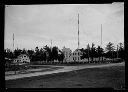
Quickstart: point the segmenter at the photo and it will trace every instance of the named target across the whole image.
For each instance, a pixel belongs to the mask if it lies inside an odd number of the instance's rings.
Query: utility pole
[[[101,25],[101,48],[102,46],[102,23]]]

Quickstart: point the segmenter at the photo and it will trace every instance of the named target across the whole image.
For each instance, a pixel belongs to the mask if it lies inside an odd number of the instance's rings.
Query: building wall
[[[65,46],[62,50],[62,51],[64,54],[64,62],[69,62],[70,61],[70,57],[72,53],[73,52],[69,49],[71,48],[65,48]]]
[[[65,48],[65,46],[62,50],[64,54],[65,58],[64,57],[64,62],[80,62],[81,60],[80,55],[81,57],[81,51],[77,49],[72,53],[72,52],[69,48]]]
[[[81,60],[81,51],[79,50],[75,50],[70,57],[70,61],[76,62],[80,62]]]

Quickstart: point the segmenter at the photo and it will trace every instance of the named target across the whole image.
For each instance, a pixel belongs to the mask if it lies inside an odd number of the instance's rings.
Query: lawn
[[[86,69],[74,71],[63,73],[54,74],[42,76],[26,78],[14,80],[9,80],[5,82],[5,86],[8,88],[103,88],[110,87],[116,89],[124,89],[125,85],[125,66],[111,66],[113,67],[96,68]]]

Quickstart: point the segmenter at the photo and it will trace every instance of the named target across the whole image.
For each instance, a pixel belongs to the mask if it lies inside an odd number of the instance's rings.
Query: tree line
[[[95,47],[95,45],[93,42],[90,47],[89,43],[85,49],[84,48],[80,49],[83,54],[81,57],[82,59],[87,58],[89,62],[89,59],[91,59],[91,61],[94,61],[94,58],[99,58],[99,61],[103,61],[103,57],[112,59],[113,61],[115,57],[116,58],[124,59],[124,47],[122,43],[120,43],[116,46],[114,46],[114,44],[110,42],[106,45],[105,49],[104,49],[100,46]]]
[[[30,60],[34,62],[37,61],[52,62],[55,60],[62,61],[63,61],[64,57],[64,55],[60,49],[56,46],[52,47],[52,48],[46,45],[47,46],[43,46],[45,47],[38,49],[40,48],[36,47],[35,50],[30,50],[22,49],[24,50],[18,49],[18,48],[13,51],[15,52],[13,52],[9,49],[5,49],[4,52],[5,57],[11,59],[17,58],[17,56],[19,56],[21,54],[27,54],[29,56]]]
[[[46,45],[47,46],[43,46],[45,47],[39,49],[38,47],[35,48],[35,52],[34,50],[30,50],[22,49],[24,50],[18,49],[18,48],[13,51],[15,52],[13,52],[9,49],[5,49],[4,52],[5,57],[8,58],[13,59],[18,57],[16,56],[19,56],[21,54],[27,54],[31,60],[31,61],[35,62],[38,61],[42,61],[47,63],[48,62],[53,62],[54,60],[58,60],[59,62],[63,62],[64,56],[63,52],[56,46],[50,47]],[[80,50],[83,54],[82,53],[81,59],[83,59],[87,58],[89,62],[89,59],[91,59],[91,61],[94,61],[94,58],[99,58],[99,61],[103,60],[103,57],[110,58],[114,60],[114,58],[119,58],[124,59],[124,47],[122,43],[120,43],[116,46],[114,46],[114,44],[110,42],[106,45],[105,49],[104,50],[101,46],[97,46],[97,48],[93,42],[90,47],[89,43],[85,48],[81,48]]]

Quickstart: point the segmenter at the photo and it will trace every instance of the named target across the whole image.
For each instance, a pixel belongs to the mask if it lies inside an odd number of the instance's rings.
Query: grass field
[[[124,89],[125,85],[125,66],[111,66],[113,67],[96,68],[86,69],[74,71],[70,72],[54,74],[42,76],[26,78],[14,80],[9,80],[5,82],[6,84],[5,83],[6,88],[103,88],[110,87],[116,89]]]

